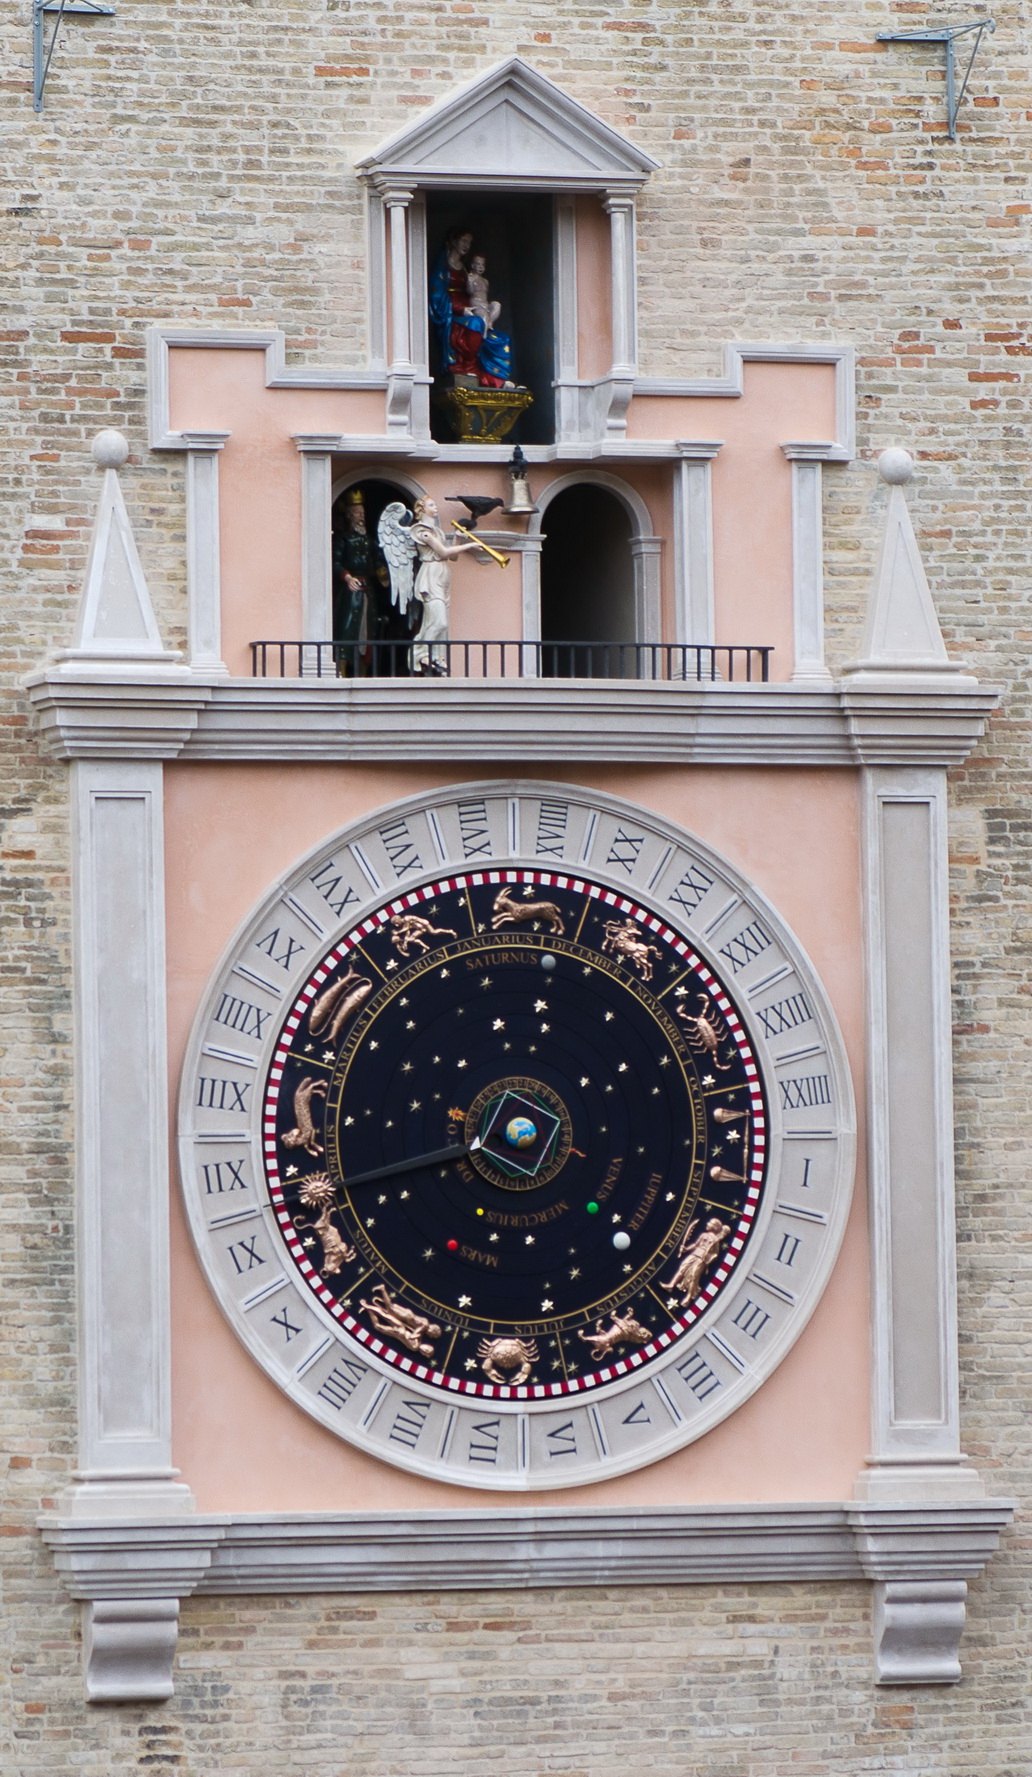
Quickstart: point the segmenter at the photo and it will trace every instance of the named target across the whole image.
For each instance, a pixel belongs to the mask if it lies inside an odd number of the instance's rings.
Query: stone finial
[[[904,487],[914,477],[914,459],[906,450],[896,447],[885,450],[878,459],[878,473],[890,490],[877,571],[868,609],[861,659],[849,672],[892,676],[961,673],[947,654],[908,508]]]
[[[72,648],[58,657],[71,665],[126,663],[167,666],[178,657],[164,650],[117,472],[127,459],[130,447],[122,432],[105,428],[94,437],[90,451],[103,476]]]

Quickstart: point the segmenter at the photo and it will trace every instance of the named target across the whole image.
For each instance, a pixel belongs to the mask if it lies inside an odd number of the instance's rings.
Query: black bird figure
[[[503,506],[503,499],[478,495],[445,496],[449,502],[466,505],[469,517],[465,528],[471,531],[476,529],[478,519]]]

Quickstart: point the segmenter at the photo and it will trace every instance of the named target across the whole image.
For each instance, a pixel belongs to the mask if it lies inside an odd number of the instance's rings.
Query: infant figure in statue
[[[468,311],[483,320],[487,329],[492,329],[500,314],[502,305],[499,301],[490,299],[490,288],[486,273],[486,261],[482,254],[473,254],[471,258],[466,283],[468,302]]]

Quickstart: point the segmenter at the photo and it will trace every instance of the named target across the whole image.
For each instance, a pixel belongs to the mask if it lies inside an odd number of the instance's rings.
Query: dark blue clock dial
[[[389,1362],[463,1393],[570,1394],[646,1364],[692,1327],[725,1287],[754,1227],[764,1184],[767,1122],[763,1087],[738,1006],[683,933],[598,882],[511,868],[450,878],[397,899],[338,942],[311,977],[282,1030],[266,1087],[266,1164],[269,1187],[288,1252],[324,1308],[360,1342]]]

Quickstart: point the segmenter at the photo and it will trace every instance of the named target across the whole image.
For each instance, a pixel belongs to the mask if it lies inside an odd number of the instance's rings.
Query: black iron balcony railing
[[[767,683],[771,647],[564,641],[466,640],[426,643],[409,641],[335,642],[262,640],[250,643],[253,677],[345,680],[420,677],[515,679],[597,679],[699,683]]]

